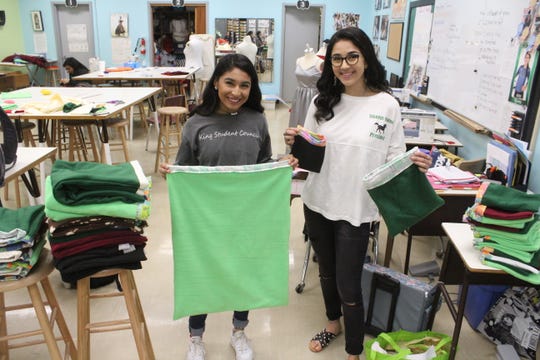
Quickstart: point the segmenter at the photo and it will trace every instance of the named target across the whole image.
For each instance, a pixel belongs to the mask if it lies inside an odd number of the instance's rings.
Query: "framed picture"
[[[114,37],[128,37],[128,14],[126,13],[124,14],[112,14],[111,17],[111,35]]]
[[[32,27],[34,31],[44,31],[44,29],[42,19],[41,11],[31,11],[31,13]]]
[[[403,28],[404,24],[401,22],[396,23],[389,23],[388,37],[387,58],[397,61],[400,61],[401,53],[401,44],[402,40]]]
[[[380,39],[383,40],[387,40],[388,32],[389,16],[387,15],[382,15],[381,19],[380,34]]]

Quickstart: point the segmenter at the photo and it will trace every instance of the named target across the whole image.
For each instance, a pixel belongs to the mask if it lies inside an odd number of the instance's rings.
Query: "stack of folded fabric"
[[[70,162],[57,160],[52,167],[51,174],[46,180],[45,197],[45,211],[49,227],[48,236],[56,268],[60,271],[63,282],[74,284],[78,280],[102,270],[112,268],[141,269],[141,261],[146,260],[144,249],[147,239],[142,233],[149,215],[150,182],[137,161],[115,165],[111,165],[89,162]]]
[[[36,206],[30,206],[17,209],[9,209],[0,207],[0,249],[0,281],[17,280],[26,276],[37,262],[46,240],[44,236],[46,230],[45,221],[44,205],[38,205]]]
[[[540,284],[540,222],[537,214],[540,208],[540,194],[530,194],[497,184],[486,182],[481,185],[476,197],[475,204],[466,210],[464,218],[471,226],[474,232],[475,240],[475,247],[482,251],[482,261],[487,265],[503,270],[516,277],[534,284]]]

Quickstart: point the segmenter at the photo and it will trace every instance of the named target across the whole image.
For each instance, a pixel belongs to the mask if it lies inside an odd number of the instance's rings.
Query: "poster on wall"
[[[111,17],[111,35],[114,37],[128,37],[128,15],[126,14],[112,14]]]
[[[537,65],[538,51],[533,51],[524,46],[520,46],[520,50],[518,52],[510,90],[509,99],[511,102],[522,105],[527,105],[531,88],[532,81],[531,77],[534,73]]]
[[[77,52],[82,53],[86,53],[89,51],[89,47],[86,24],[67,24],[66,27],[67,38],[67,42],[68,48],[70,53],[75,53]]]
[[[358,26],[360,19],[360,14],[350,13],[336,13],[333,15],[334,25],[334,29],[335,31],[348,27],[358,27]]]
[[[380,35],[380,39],[383,40],[387,40],[388,35],[388,31],[389,19],[388,15],[383,15],[381,18]]]
[[[375,16],[374,19],[372,36],[372,40],[378,40],[379,38],[380,20],[380,16]]]
[[[405,18],[405,14],[407,7],[407,0],[393,0],[391,15],[392,20],[401,20]]]

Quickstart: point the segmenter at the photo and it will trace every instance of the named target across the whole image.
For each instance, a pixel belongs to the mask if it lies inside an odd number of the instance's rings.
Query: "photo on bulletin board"
[[[392,20],[400,20],[404,19],[406,10],[407,8],[407,0],[393,0],[391,16]]]
[[[112,14],[111,17],[111,33],[113,37],[128,37],[128,14]]]
[[[404,24],[401,22],[397,23],[389,23],[388,37],[387,58],[397,61],[400,61],[401,53],[401,44],[402,40],[403,28]]]
[[[383,0],[383,8],[385,9],[390,7],[391,0]]]
[[[387,40],[388,34],[388,29],[389,19],[388,15],[383,15],[381,18],[380,35],[380,39],[383,40]]]
[[[373,27],[372,40],[377,40],[379,39],[380,23],[380,16],[375,16],[374,19]]]
[[[521,46],[518,52],[510,90],[509,101],[522,105],[527,105],[530,93],[532,81],[532,76],[534,73],[537,65],[538,57],[538,51],[529,50],[529,48],[525,46]]]
[[[32,23],[32,27],[34,31],[44,31],[44,29],[42,19],[41,11],[32,11],[31,13]]]
[[[382,0],[375,0],[375,10],[380,10],[382,7]]]
[[[359,27],[360,18],[360,14],[350,13],[335,13],[333,16],[334,23],[334,27],[335,31],[348,27]]]

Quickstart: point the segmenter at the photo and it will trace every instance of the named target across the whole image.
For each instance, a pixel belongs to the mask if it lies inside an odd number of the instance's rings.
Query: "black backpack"
[[[0,144],[0,187],[4,185],[5,172],[14,166],[16,162],[17,154],[17,149],[18,143],[17,134],[14,122],[11,120],[0,106],[0,127],[3,132],[3,143]]]

